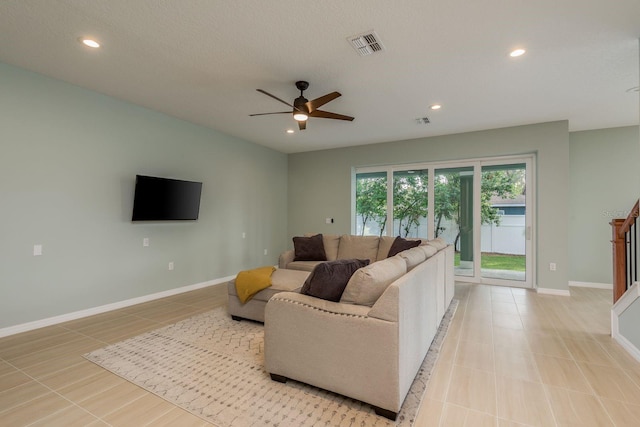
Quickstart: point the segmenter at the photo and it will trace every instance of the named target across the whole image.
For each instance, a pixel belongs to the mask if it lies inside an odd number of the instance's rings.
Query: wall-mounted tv
[[[136,175],[135,191],[133,208],[132,221],[163,221],[198,220],[202,183],[148,176]]]

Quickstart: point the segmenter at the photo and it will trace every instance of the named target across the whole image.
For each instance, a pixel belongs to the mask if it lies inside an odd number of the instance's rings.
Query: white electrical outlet
[[[264,249],[264,255],[267,255],[268,254],[268,250],[266,249]]]
[[[557,268],[556,263],[550,263],[549,266],[549,270],[552,271],[556,271]]]
[[[33,248],[33,256],[40,256],[42,255],[42,251],[43,247],[41,244],[35,244]]]
[[[149,245],[149,238],[145,237],[144,239],[143,237],[143,247],[148,247]]]
[[[246,234],[244,231],[242,234],[242,238],[245,239],[246,238]]]
[[[168,270],[170,270],[170,271],[174,270],[174,262],[169,262],[168,266]]]

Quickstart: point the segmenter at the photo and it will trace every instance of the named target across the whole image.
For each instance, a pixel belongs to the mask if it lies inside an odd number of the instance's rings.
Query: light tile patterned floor
[[[571,297],[547,296],[520,289],[464,284],[456,284],[456,295],[460,303],[420,411],[417,426],[514,426],[531,425],[552,426],[640,426],[640,365],[609,337],[611,291],[580,288],[571,288]],[[99,315],[0,339],[0,426],[204,426],[209,424],[83,359],[82,354],[226,303],[226,286],[208,288]]]
[[[529,290],[458,283],[455,289],[460,303],[419,415],[419,426],[437,426],[640,426],[640,364],[610,338],[611,291],[583,288],[571,288],[571,297],[541,295]]]

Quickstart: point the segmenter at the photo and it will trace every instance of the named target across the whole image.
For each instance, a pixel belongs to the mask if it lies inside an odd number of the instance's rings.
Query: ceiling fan
[[[326,111],[320,110],[318,108],[342,95],[338,92],[333,92],[313,100],[309,101],[303,96],[303,92],[309,87],[309,83],[305,81],[297,81],[295,84],[298,90],[300,90],[300,96],[293,101],[293,105],[261,89],[256,90],[292,108],[292,110],[279,112],[251,114],[249,116],[256,116],[276,114],[293,114],[293,118],[297,121],[300,130],[306,129],[306,120],[310,117],[336,119],[341,120],[353,121],[354,117],[339,114]]]

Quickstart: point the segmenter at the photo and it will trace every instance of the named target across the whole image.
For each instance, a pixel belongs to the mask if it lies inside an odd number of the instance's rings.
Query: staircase
[[[613,252],[613,303],[615,304],[634,283],[638,281],[638,254],[640,233],[638,227],[638,219],[640,212],[640,200],[636,202],[626,219],[614,219],[611,221],[613,240],[612,238]]]
[[[613,219],[610,223],[612,227],[613,263],[613,305],[611,311],[611,336],[631,355],[640,362],[640,332],[637,327],[640,322],[640,284],[638,280],[638,267],[640,239],[640,230],[638,226],[640,210],[640,201],[637,201],[626,219]]]

